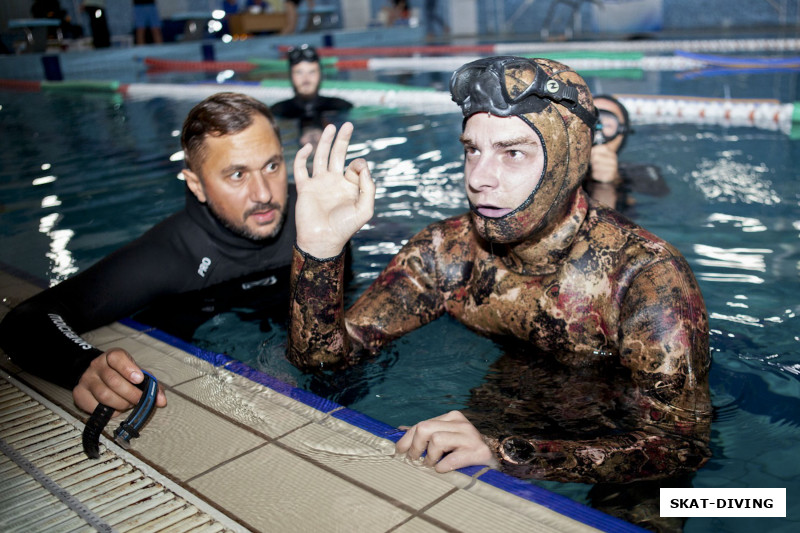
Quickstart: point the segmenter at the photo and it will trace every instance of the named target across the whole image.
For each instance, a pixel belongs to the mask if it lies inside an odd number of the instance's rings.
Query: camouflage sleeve
[[[636,393],[635,408],[640,422],[628,432],[590,440],[537,440],[519,436],[511,436],[498,440],[488,440],[489,445],[500,459],[503,469],[515,476],[571,482],[626,482],[639,479],[668,477],[692,472],[704,464],[710,456],[709,446],[711,410],[708,376],[710,361],[708,342],[708,320],[702,295],[687,263],[680,257],[661,261],[638,274],[621,302],[620,331],[620,356],[622,364],[630,370]]]
[[[342,366],[349,351],[349,342],[344,324],[343,294],[344,290],[345,252],[328,259],[318,259],[303,252],[295,246],[293,252],[293,258],[290,279],[290,299],[288,342],[288,358],[297,368],[308,369]]]
[[[436,318],[444,312],[443,297],[436,287],[435,262],[428,231],[424,231],[409,241],[352,307],[345,312],[343,305],[343,288],[344,257],[340,256],[327,260],[318,260],[295,248],[292,267],[289,339],[289,359],[294,365],[305,369],[339,367],[354,363],[359,353],[375,353],[388,342]]]

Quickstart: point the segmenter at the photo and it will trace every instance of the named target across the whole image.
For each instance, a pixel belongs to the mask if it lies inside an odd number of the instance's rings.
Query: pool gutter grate
[[[20,531],[145,531],[149,532],[194,531],[210,533],[245,530],[240,525],[222,523],[217,516],[193,503],[149,475],[129,460],[121,457],[105,446],[101,446],[101,457],[97,460],[88,459],[83,452],[81,436],[82,424],[71,423],[3,376],[0,380],[0,496],[0,530],[5,532]]]

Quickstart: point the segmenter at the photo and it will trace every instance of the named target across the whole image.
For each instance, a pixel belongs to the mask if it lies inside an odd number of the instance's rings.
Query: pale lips
[[[504,216],[513,210],[509,208],[500,208],[489,205],[480,205],[476,207],[476,211],[483,216],[489,218],[498,218]]]

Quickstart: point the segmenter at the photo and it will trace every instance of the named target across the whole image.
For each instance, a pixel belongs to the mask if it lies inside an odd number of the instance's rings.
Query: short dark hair
[[[205,140],[209,135],[217,137],[241,132],[253,123],[253,118],[259,114],[265,117],[271,125],[280,143],[280,134],[278,126],[274,117],[268,106],[259,100],[244,94],[232,92],[220,92],[208,97],[193,107],[184,122],[181,134],[181,143],[184,153],[184,160],[187,167],[194,172],[198,173],[205,156]]]

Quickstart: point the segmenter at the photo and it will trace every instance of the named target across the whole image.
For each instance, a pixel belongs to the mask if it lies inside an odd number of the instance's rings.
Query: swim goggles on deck
[[[135,386],[143,391],[139,401],[126,419],[114,432],[114,440],[122,447],[126,449],[130,448],[130,439],[139,437],[139,432],[154,410],[158,386],[157,379],[146,371],[142,370],[144,377],[143,381]],[[114,412],[113,408],[100,403],[96,408],[87,422],[83,432],[82,439],[84,451],[89,458],[96,459],[100,457],[99,448],[99,441],[101,433],[110,420]]]
[[[633,131],[628,124],[621,121],[613,112],[599,108],[598,113],[598,122],[593,144],[597,145],[607,143],[613,140],[620,135],[627,135]]]
[[[292,66],[303,61],[312,62],[319,62],[319,57],[316,51],[312,46],[305,44],[297,47],[293,47],[289,49],[287,55],[289,63]]]
[[[453,101],[461,107],[464,116],[468,117],[477,112],[486,112],[502,117],[541,112],[552,101],[563,105],[585,123],[594,133],[597,117],[579,104],[578,89],[548,76],[542,68],[532,60],[510,56],[502,56],[476,60],[457,69],[451,77],[450,88]],[[516,82],[510,88],[507,84],[510,80]]]

